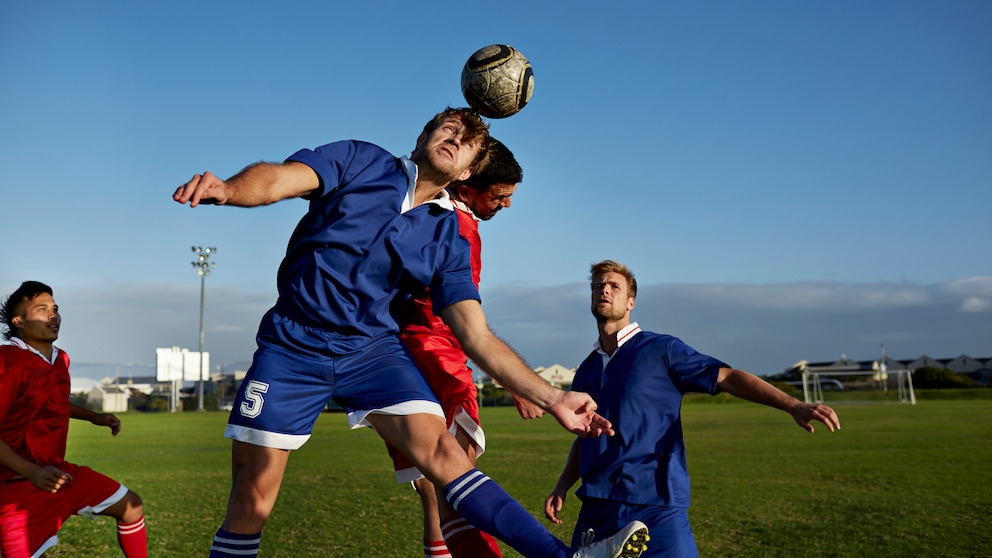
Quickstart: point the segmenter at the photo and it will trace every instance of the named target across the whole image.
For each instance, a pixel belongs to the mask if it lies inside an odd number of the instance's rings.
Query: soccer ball
[[[477,50],[467,61],[461,73],[461,87],[464,96],[469,105],[481,115],[490,118],[506,118],[520,111],[530,100],[534,85],[534,77],[531,65],[521,52],[507,45],[495,44]]]

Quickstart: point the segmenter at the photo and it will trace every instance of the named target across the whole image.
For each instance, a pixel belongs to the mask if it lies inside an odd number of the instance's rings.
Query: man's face
[[[614,272],[609,272],[594,277],[592,283],[591,310],[597,321],[604,322],[618,321],[629,317],[629,312],[634,308],[634,299],[629,296],[627,279],[622,275]]]
[[[419,165],[428,165],[443,176],[447,176],[450,181],[467,179],[471,174],[471,167],[479,151],[481,138],[465,139],[465,127],[459,117],[446,117],[439,121],[437,127],[426,136],[421,136],[411,159]]]
[[[12,325],[17,328],[17,336],[29,344],[33,342],[50,343],[55,341],[58,337],[61,321],[59,309],[51,295],[46,293],[42,293],[23,303],[23,311],[12,319]]]
[[[485,190],[481,190],[462,185],[458,191],[462,200],[480,220],[489,220],[504,207],[511,207],[511,197],[517,188],[517,184],[502,183],[492,185]]]

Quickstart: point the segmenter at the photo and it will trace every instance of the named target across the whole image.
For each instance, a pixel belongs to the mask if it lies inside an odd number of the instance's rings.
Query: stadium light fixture
[[[217,247],[206,247],[194,246],[190,248],[197,256],[197,260],[190,263],[201,279],[199,333],[199,357],[198,380],[198,411],[204,411],[204,392],[203,369],[204,337],[204,311],[205,289],[205,279],[216,266],[216,262],[209,261],[210,255],[217,252]]]

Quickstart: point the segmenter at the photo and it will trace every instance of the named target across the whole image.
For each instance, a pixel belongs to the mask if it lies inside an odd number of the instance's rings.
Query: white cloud
[[[992,278],[971,278],[936,284],[809,282],[770,284],[641,284],[634,317],[644,329],[677,335],[701,351],[758,374],[777,373],[798,360],[832,360],[844,354],[856,359],[875,358],[884,343],[887,356],[902,358],[955,356],[966,354],[976,357],[992,356]],[[82,288],[53,286],[65,320],[59,344],[72,355],[74,375],[93,377],[113,376],[120,362],[120,373],[142,375],[153,369],[155,348],[177,346],[195,349],[198,344],[199,312],[199,285],[180,286],[154,283],[121,283]],[[597,330],[589,311],[589,285],[584,281],[547,287],[483,284],[483,304],[491,327],[535,366],[576,365],[590,352]],[[261,316],[274,303],[274,294],[207,286],[205,313],[205,349],[210,352],[212,365],[245,369],[255,349],[254,335]],[[3,292],[11,292],[17,285],[7,285]]]
[[[973,296],[965,299],[961,306],[960,310],[963,312],[974,313],[983,312],[992,309],[992,301],[982,298]]]
[[[992,280],[979,278],[939,284],[807,282],[757,285],[725,284],[641,285],[633,317],[645,329],[677,335],[699,350],[721,358],[733,365],[760,374],[777,373],[798,360],[832,360],[844,354],[857,359],[876,358],[883,344],[889,357],[912,359],[924,354],[932,356],[992,356],[992,326],[985,314],[960,312],[962,296],[980,298]],[[574,367],[589,353],[596,334],[595,324],[589,313],[589,289],[585,283],[542,289],[495,289],[484,291],[484,305],[491,324],[536,366],[557,362]]]
[[[673,285],[657,285],[641,289],[642,293],[648,290],[660,289],[661,292],[690,299],[730,305],[743,308],[794,310],[834,309],[839,305],[872,308],[917,306],[928,304],[930,295],[924,286],[889,283],[854,284],[835,282],[795,282],[793,283],[750,285],[720,284],[698,285],[687,284]]]
[[[992,277],[972,277],[951,281],[941,284],[941,288],[951,293],[957,294],[978,296],[988,299],[992,298]]]

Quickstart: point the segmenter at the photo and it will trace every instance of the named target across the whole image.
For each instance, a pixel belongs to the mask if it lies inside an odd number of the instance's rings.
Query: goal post
[[[812,367],[805,367],[802,373],[802,384],[805,403],[873,403],[886,404],[890,403],[915,405],[916,401],[912,383],[912,369],[886,370],[884,366],[876,370],[841,370],[819,369]]]

